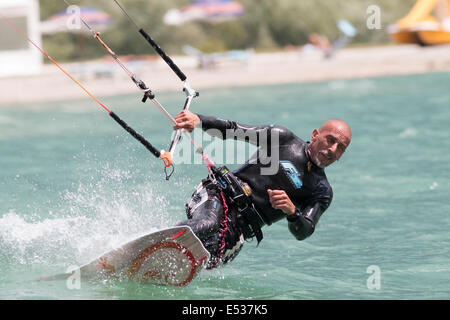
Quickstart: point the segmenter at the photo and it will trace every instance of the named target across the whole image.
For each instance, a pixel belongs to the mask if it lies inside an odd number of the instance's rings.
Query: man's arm
[[[287,215],[288,227],[291,233],[295,236],[297,240],[303,240],[310,236],[315,231],[315,226],[318,222],[320,217],[327,207],[319,202],[314,202],[314,204],[306,207],[303,211],[303,214],[294,204],[284,190],[270,190],[269,188],[268,193],[270,202],[273,208],[281,210]]]
[[[322,214],[326,209],[325,207],[318,202],[317,201],[314,205],[308,206],[301,213],[300,209],[296,208],[294,214],[287,216],[289,231],[294,235],[296,239],[300,241],[305,239],[312,235],[319,220]]]
[[[278,134],[278,140],[280,144],[281,142],[292,134],[290,131],[282,127],[270,125],[256,126],[251,126],[238,123],[234,121],[226,120],[211,116],[206,116],[198,114],[194,114],[189,111],[182,111],[176,118],[177,123],[174,127],[174,129],[185,129],[191,132],[195,129],[194,128],[201,125],[202,130],[206,131],[211,135],[223,139],[232,139],[249,142],[257,146],[271,142],[271,135],[275,133]]]
[[[201,121],[202,129],[211,135],[223,139],[231,139],[248,142],[257,146],[264,146],[268,147],[272,140],[271,135],[278,134],[277,142],[281,142],[289,132],[289,131],[282,127],[270,125],[264,125],[252,126],[238,123],[234,121],[222,119],[210,116],[198,115]]]

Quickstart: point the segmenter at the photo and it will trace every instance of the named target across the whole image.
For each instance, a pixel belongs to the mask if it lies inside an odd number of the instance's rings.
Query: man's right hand
[[[284,190],[274,190],[268,189],[267,191],[269,196],[269,200],[273,208],[282,210],[285,214],[289,215],[293,215],[295,212],[296,207],[295,206],[292,202],[289,197]]]
[[[193,113],[188,110],[183,110],[177,115],[175,119],[176,123],[173,128],[174,130],[183,129],[187,130],[188,132],[192,132],[195,128],[195,127],[199,125],[201,121],[197,115]]]

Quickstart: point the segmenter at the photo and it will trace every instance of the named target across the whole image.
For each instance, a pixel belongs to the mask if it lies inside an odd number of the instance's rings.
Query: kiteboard
[[[175,286],[179,287],[187,285],[198,275],[208,261],[210,256],[209,252],[205,249],[202,243],[188,226],[179,226],[155,232],[138,238],[118,248],[104,254],[93,261],[71,272],[43,278],[39,280],[65,280],[77,273],[81,279],[125,279],[150,284]]]

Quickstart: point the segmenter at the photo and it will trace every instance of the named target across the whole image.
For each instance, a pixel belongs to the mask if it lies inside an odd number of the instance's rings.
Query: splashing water
[[[147,186],[143,185],[130,188],[129,180],[133,177],[128,172],[110,168],[108,164],[101,172],[99,181],[79,182],[75,191],[66,191],[61,193],[60,198],[61,203],[59,212],[50,211],[47,218],[43,219],[36,214],[26,215],[10,210],[0,218],[0,247],[3,259],[10,263],[28,264],[57,265],[72,263],[82,264],[115,247],[139,236],[156,230],[163,227],[168,221],[167,212],[165,208],[166,199]]]

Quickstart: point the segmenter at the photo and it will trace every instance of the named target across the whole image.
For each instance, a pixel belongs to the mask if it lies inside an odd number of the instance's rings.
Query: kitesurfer
[[[245,240],[256,237],[259,243],[262,238],[262,227],[286,218],[288,222],[288,229],[297,240],[303,240],[312,235],[323,212],[329,207],[333,196],[332,189],[324,172],[324,168],[339,160],[351,142],[352,133],[347,123],[338,119],[327,120],[319,128],[312,131],[311,142],[305,142],[288,129],[280,126],[248,126],[231,121],[197,114],[184,110],[177,115],[175,129],[184,129],[191,132],[197,127],[201,127],[206,132],[223,139],[235,139],[247,141],[259,147],[258,151],[242,166],[233,172],[228,171],[226,167],[217,170],[199,185],[186,205],[187,220],[183,221],[177,225],[189,225],[212,255],[207,268],[214,268],[219,262],[226,263],[234,259],[239,252]],[[276,170],[267,170],[273,165],[274,161]],[[232,185],[227,190],[223,189],[223,185]]]

